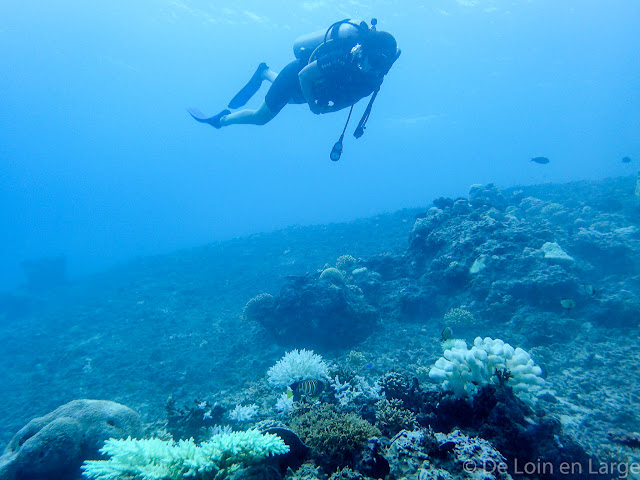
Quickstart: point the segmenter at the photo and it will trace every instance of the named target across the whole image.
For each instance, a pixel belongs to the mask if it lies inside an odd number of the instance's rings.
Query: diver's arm
[[[323,78],[316,60],[302,69],[299,74],[299,79],[302,92],[308,104],[311,111],[316,114],[322,114],[334,112],[351,106],[353,103],[343,102],[329,102],[325,104],[319,104],[314,95],[313,84]]]
[[[324,113],[324,111],[318,104],[314,97],[313,86],[316,81],[322,77],[316,60],[303,68],[299,73],[299,79],[302,92],[304,97],[313,113],[318,114]]]

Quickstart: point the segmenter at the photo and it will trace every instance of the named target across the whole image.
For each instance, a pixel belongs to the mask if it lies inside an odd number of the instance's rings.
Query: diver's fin
[[[198,109],[190,106],[187,110],[190,115],[197,121],[201,123],[206,123],[212,126],[217,129],[221,128],[220,121],[222,117],[231,113],[230,111],[226,109],[211,117],[208,117],[204,114]]]
[[[244,106],[261,87],[263,80],[262,73],[269,68],[266,63],[262,62],[247,84],[237,93],[229,103],[228,107],[234,109]]]

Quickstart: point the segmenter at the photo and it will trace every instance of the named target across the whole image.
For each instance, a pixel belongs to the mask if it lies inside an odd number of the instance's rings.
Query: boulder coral
[[[84,461],[101,458],[99,451],[108,438],[122,438],[141,435],[141,423],[139,415],[130,408],[115,402],[102,400],[79,399],[70,402],[44,416],[33,419],[12,438],[0,460],[0,480],[68,480],[80,478],[80,467]]]

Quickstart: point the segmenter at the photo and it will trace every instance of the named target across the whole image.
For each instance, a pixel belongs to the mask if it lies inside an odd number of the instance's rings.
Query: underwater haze
[[[0,3],[0,392],[0,480],[185,480],[348,480],[579,480],[640,479],[640,138],[640,2],[636,0],[450,0],[308,1],[292,2],[176,0],[24,0]],[[295,39],[348,18],[363,20],[393,34],[402,53],[385,77],[362,139],[352,135],[368,101],[359,101],[346,131],[342,159],[332,162],[329,155],[350,112],[314,115],[307,105],[288,105],[265,126],[228,125],[236,116],[216,117],[248,85],[263,62],[283,74],[275,84],[304,88],[291,64]],[[335,56],[330,44],[317,47],[323,66],[349,76],[332,81],[351,94],[393,57],[388,35],[367,34]],[[268,87],[263,84],[247,107],[260,106]],[[370,47],[383,46],[383,55],[371,54]]]
[[[71,276],[95,272],[133,258],[298,224],[337,222],[425,204],[437,196],[466,195],[470,184],[493,182],[501,186],[600,178],[634,173],[636,166],[620,158],[640,159],[640,27],[640,4],[635,0],[540,0],[518,1],[480,0],[275,1],[144,0],[140,1],[26,0],[0,3],[0,262],[0,290],[14,289],[24,282],[21,261],[66,255]],[[375,17],[379,28],[394,34],[403,53],[386,78],[372,112],[365,135],[358,141],[351,136],[356,120],[347,131],[343,158],[334,164],[328,154],[341,131],[348,111],[316,117],[305,105],[290,105],[266,126],[233,126],[219,130],[192,121],[185,108],[193,105],[212,115],[221,110],[263,61],[277,71],[293,59],[292,44],[299,35],[322,29],[343,18],[370,20]],[[529,161],[538,155],[552,160],[546,166]],[[359,118],[367,102],[357,104],[353,118]],[[264,90],[249,105],[256,107]]]

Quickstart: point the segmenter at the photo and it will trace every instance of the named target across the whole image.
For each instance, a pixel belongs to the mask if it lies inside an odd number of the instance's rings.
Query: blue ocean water
[[[317,0],[298,2],[239,1],[229,4],[201,0],[62,2],[28,0],[0,4],[0,230],[0,289],[13,289],[25,280],[19,265],[22,260],[66,254],[71,276],[98,271],[131,258],[289,225],[346,220],[421,204],[436,196],[464,194],[471,183],[489,182],[507,185],[602,177],[632,172],[636,166],[620,164],[622,156],[640,159],[640,56],[640,5],[635,0],[527,1],[471,0],[340,2]],[[316,117],[304,105],[288,106],[267,126],[234,126],[218,131],[193,121],[184,109],[192,105],[212,114],[222,109],[263,60],[276,71],[293,59],[292,44],[299,35],[322,29],[340,18],[379,19],[379,28],[394,34],[403,53],[383,84],[364,137],[356,141],[348,132],[343,159],[334,165],[327,156],[343,125],[347,111]],[[529,158],[541,155],[553,160],[546,167],[530,163]],[[354,114],[358,118],[367,102],[361,101]],[[249,106],[258,106],[264,92],[260,92]]]
[[[636,1],[518,1],[466,0],[347,2],[313,0],[296,3],[169,1],[28,1],[0,4],[0,348],[0,480],[78,478],[80,465],[111,437],[208,440],[212,436],[281,422],[280,438],[298,442],[300,470],[288,479],[386,478],[472,477],[460,465],[487,468],[505,462],[515,479],[520,464],[558,468],[562,462],[617,467],[617,471],[640,466],[639,360],[640,262],[640,93],[638,57],[640,6]],[[330,162],[329,151],[343,128],[348,111],[316,116],[304,105],[289,105],[268,125],[215,128],[195,122],[185,108],[194,106],[211,115],[221,110],[263,61],[277,71],[292,61],[294,39],[344,18],[378,20],[378,28],[394,34],[403,53],[385,80],[362,139],[351,135],[367,101],[357,104],[339,162]],[[257,466],[257,478],[280,478],[270,462]],[[266,84],[248,105],[257,108],[267,90]]]

